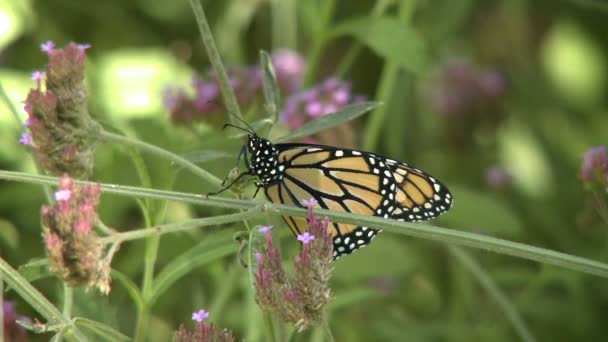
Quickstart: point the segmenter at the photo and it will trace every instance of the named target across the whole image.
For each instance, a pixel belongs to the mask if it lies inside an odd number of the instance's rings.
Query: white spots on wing
[[[389,181],[388,178],[384,178],[383,181],[383,185],[387,185]]]
[[[374,174],[379,174],[380,171],[378,170],[380,169],[374,168],[373,171]]]
[[[335,152],[335,156],[338,157],[342,157],[344,154],[345,153],[341,150],[339,150]]]
[[[387,177],[391,177],[392,176],[390,172],[387,170],[385,170],[384,173]]]
[[[375,158],[371,157],[370,156],[369,160],[371,164],[371,165],[375,165]]]
[[[321,148],[309,148],[305,151],[310,152],[314,152],[321,151]]]
[[[439,184],[435,183],[433,184],[435,185],[433,185],[436,192],[439,192],[441,188]]]
[[[361,154],[361,152],[357,151],[352,151],[352,154],[358,156],[362,155]]]

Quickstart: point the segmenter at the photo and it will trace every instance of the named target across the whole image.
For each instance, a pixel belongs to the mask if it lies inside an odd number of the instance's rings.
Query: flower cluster
[[[29,131],[22,135],[20,143],[31,146],[37,159],[46,170],[55,175],[62,175],[66,173],[79,178],[88,178],[92,171],[93,161],[89,139],[90,130],[95,124],[88,114],[86,93],[84,83],[84,71],[85,51],[90,46],[71,43],[64,49],[55,49],[54,43],[50,41],[42,45],[41,49],[48,55],[49,61],[45,72],[34,72],[32,78],[37,84],[36,88],[31,89],[26,99],[24,109],[28,115],[25,126]],[[41,86],[44,78],[46,90]]]
[[[298,240],[302,242],[303,246],[301,253],[294,258],[294,277],[288,278],[282,265],[280,251],[274,246],[270,232],[270,227],[263,227],[259,230],[265,234],[267,246],[261,253],[256,253],[257,261],[257,272],[255,276],[256,302],[265,310],[277,314],[282,320],[294,324],[297,329],[301,331],[310,325],[320,322],[324,308],[331,298],[331,292],[329,288],[329,282],[332,272],[333,248],[331,235],[328,231],[329,221],[327,217],[323,219],[315,217],[313,213],[313,208],[316,203],[313,199],[304,203],[308,206],[309,214],[307,222],[307,231],[298,235]]]
[[[14,302],[8,301],[4,301],[2,309],[3,311],[3,321],[4,341],[23,342],[28,340],[26,329],[20,325],[15,322],[18,320],[28,322],[32,321],[29,317],[23,316],[18,315],[16,311],[16,306]]]
[[[183,89],[167,87],[163,95],[164,103],[165,107],[169,110],[172,121],[177,124],[182,124],[186,125],[194,121],[206,120],[206,122],[219,124],[222,119],[220,103],[221,99],[218,80],[214,72],[209,71],[204,78],[198,75],[194,75],[192,81],[192,87],[194,91],[194,96],[190,97]],[[260,68],[256,67],[246,67],[242,68],[229,68],[228,73],[230,82],[240,103],[247,105],[252,104],[260,92],[262,85],[262,76]]]
[[[188,331],[183,324],[181,324],[179,330],[174,333],[173,340],[175,342],[231,342],[235,341],[235,338],[231,332],[226,329],[217,328],[214,324],[205,322],[204,320],[209,317],[209,312],[208,312],[203,309],[193,313],[192,318],[194,321],[198,322],[198,325],[194,332]]]
[[[583,162],[581,166],[581,177],[584,183],[593,188],[597,187],[602,189],[608,191],[608,160],[607,151],[605,146],[597,146],[599,147],[594,147],[585,152],[583,158]]]
[[[432,109],[448,118],[460,118],[479,110],[480,107],[504,96],[506,87],[505,80],[501,73],[496,70],[481,70],[466,60],[457,59],[449,61],[440,67],[437,77],[430,83],[429,101]]]
[[[55,194],[55,204],[51,206],[44,206],[42,210],[42,221],[46,251],[48,256],[51,270],[71,286],[76,287],[83,286],[87,289],[97,287],[102,293],[107,294],[110,289],[110,267],[108,258],[103,257],[103,247],[93,229],[96,217],[96,207],[99,203],[100,191],[99,185],[88,184],[82,187],[74,183],[70,177],[65,176],[60,180],[59,189]]]

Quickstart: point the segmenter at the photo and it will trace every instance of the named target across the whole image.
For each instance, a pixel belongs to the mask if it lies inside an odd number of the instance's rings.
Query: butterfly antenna
[[[226,112],[233,117],[238,121],[243,124],[244,124],[247,129],[246,129],[242,127],[231,124],[225,124],[222,128],[231,127],[236,128],[244,131],[253,135],[258,135],[255,131],[252,126],[239,116],[230,111],[226,108],[225,107]],[[210,100],[206,103],[212,103],[218,106],[220,106],[219,102],[212,100]]]

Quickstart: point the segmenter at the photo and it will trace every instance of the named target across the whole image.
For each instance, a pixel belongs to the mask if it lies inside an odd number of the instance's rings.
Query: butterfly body
[[[315,198],[321,208],[411,222],[432,219],[448,210],[452,204],[452,197],[447,188],[433,177],[418,169],[407,164],[373,153],[322,145],[302,144],[276,144],[250,133],[248,143],[243,148],[239,157],[244,153],[248,171],[241,175],[247,174],[258,177],[261,183],[257,186],[264,189],[266,196],[270,201],[303,207],[302,200]],[[369,227],[338,223],[332,223],[330,227],[334,245],[334,259],[347,254],[370,243],[379,231]],[[294,234],[302,234],[306,229],[306,222],[304,218],[283,216]]]

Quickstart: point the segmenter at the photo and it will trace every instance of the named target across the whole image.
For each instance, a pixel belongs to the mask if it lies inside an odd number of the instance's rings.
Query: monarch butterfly
[[[453,200],[451,193],[443,184],[428,174],[410,165],[373,153],[322,145],[290,143],[272,144],[269,140],[259,137],[250,125],[241,120],[248,128],[228,124],[224,125],[239,129],[248,133],[248,143],[242,146],[236,162],[237,166],[243,156],[248,171],[243,172],[227,186],[212,194],[218,194],[229,188],[243,176],[255,176],[262,182],[257,184],[258,190],[263,187],[266,196],[271,202],[288,204],[303,207],[301,200],[314,198],[322,208],[326,209],[380,217],[402,221],[413,222],[431,219],[445,212],[451,207]],[[333,240],[334,260],[370,243],[380,230],[367,227],[333,222],[330,227]],[[306,229],[306,219],[284,216],[285,220],[294,234],[303,233]]]

